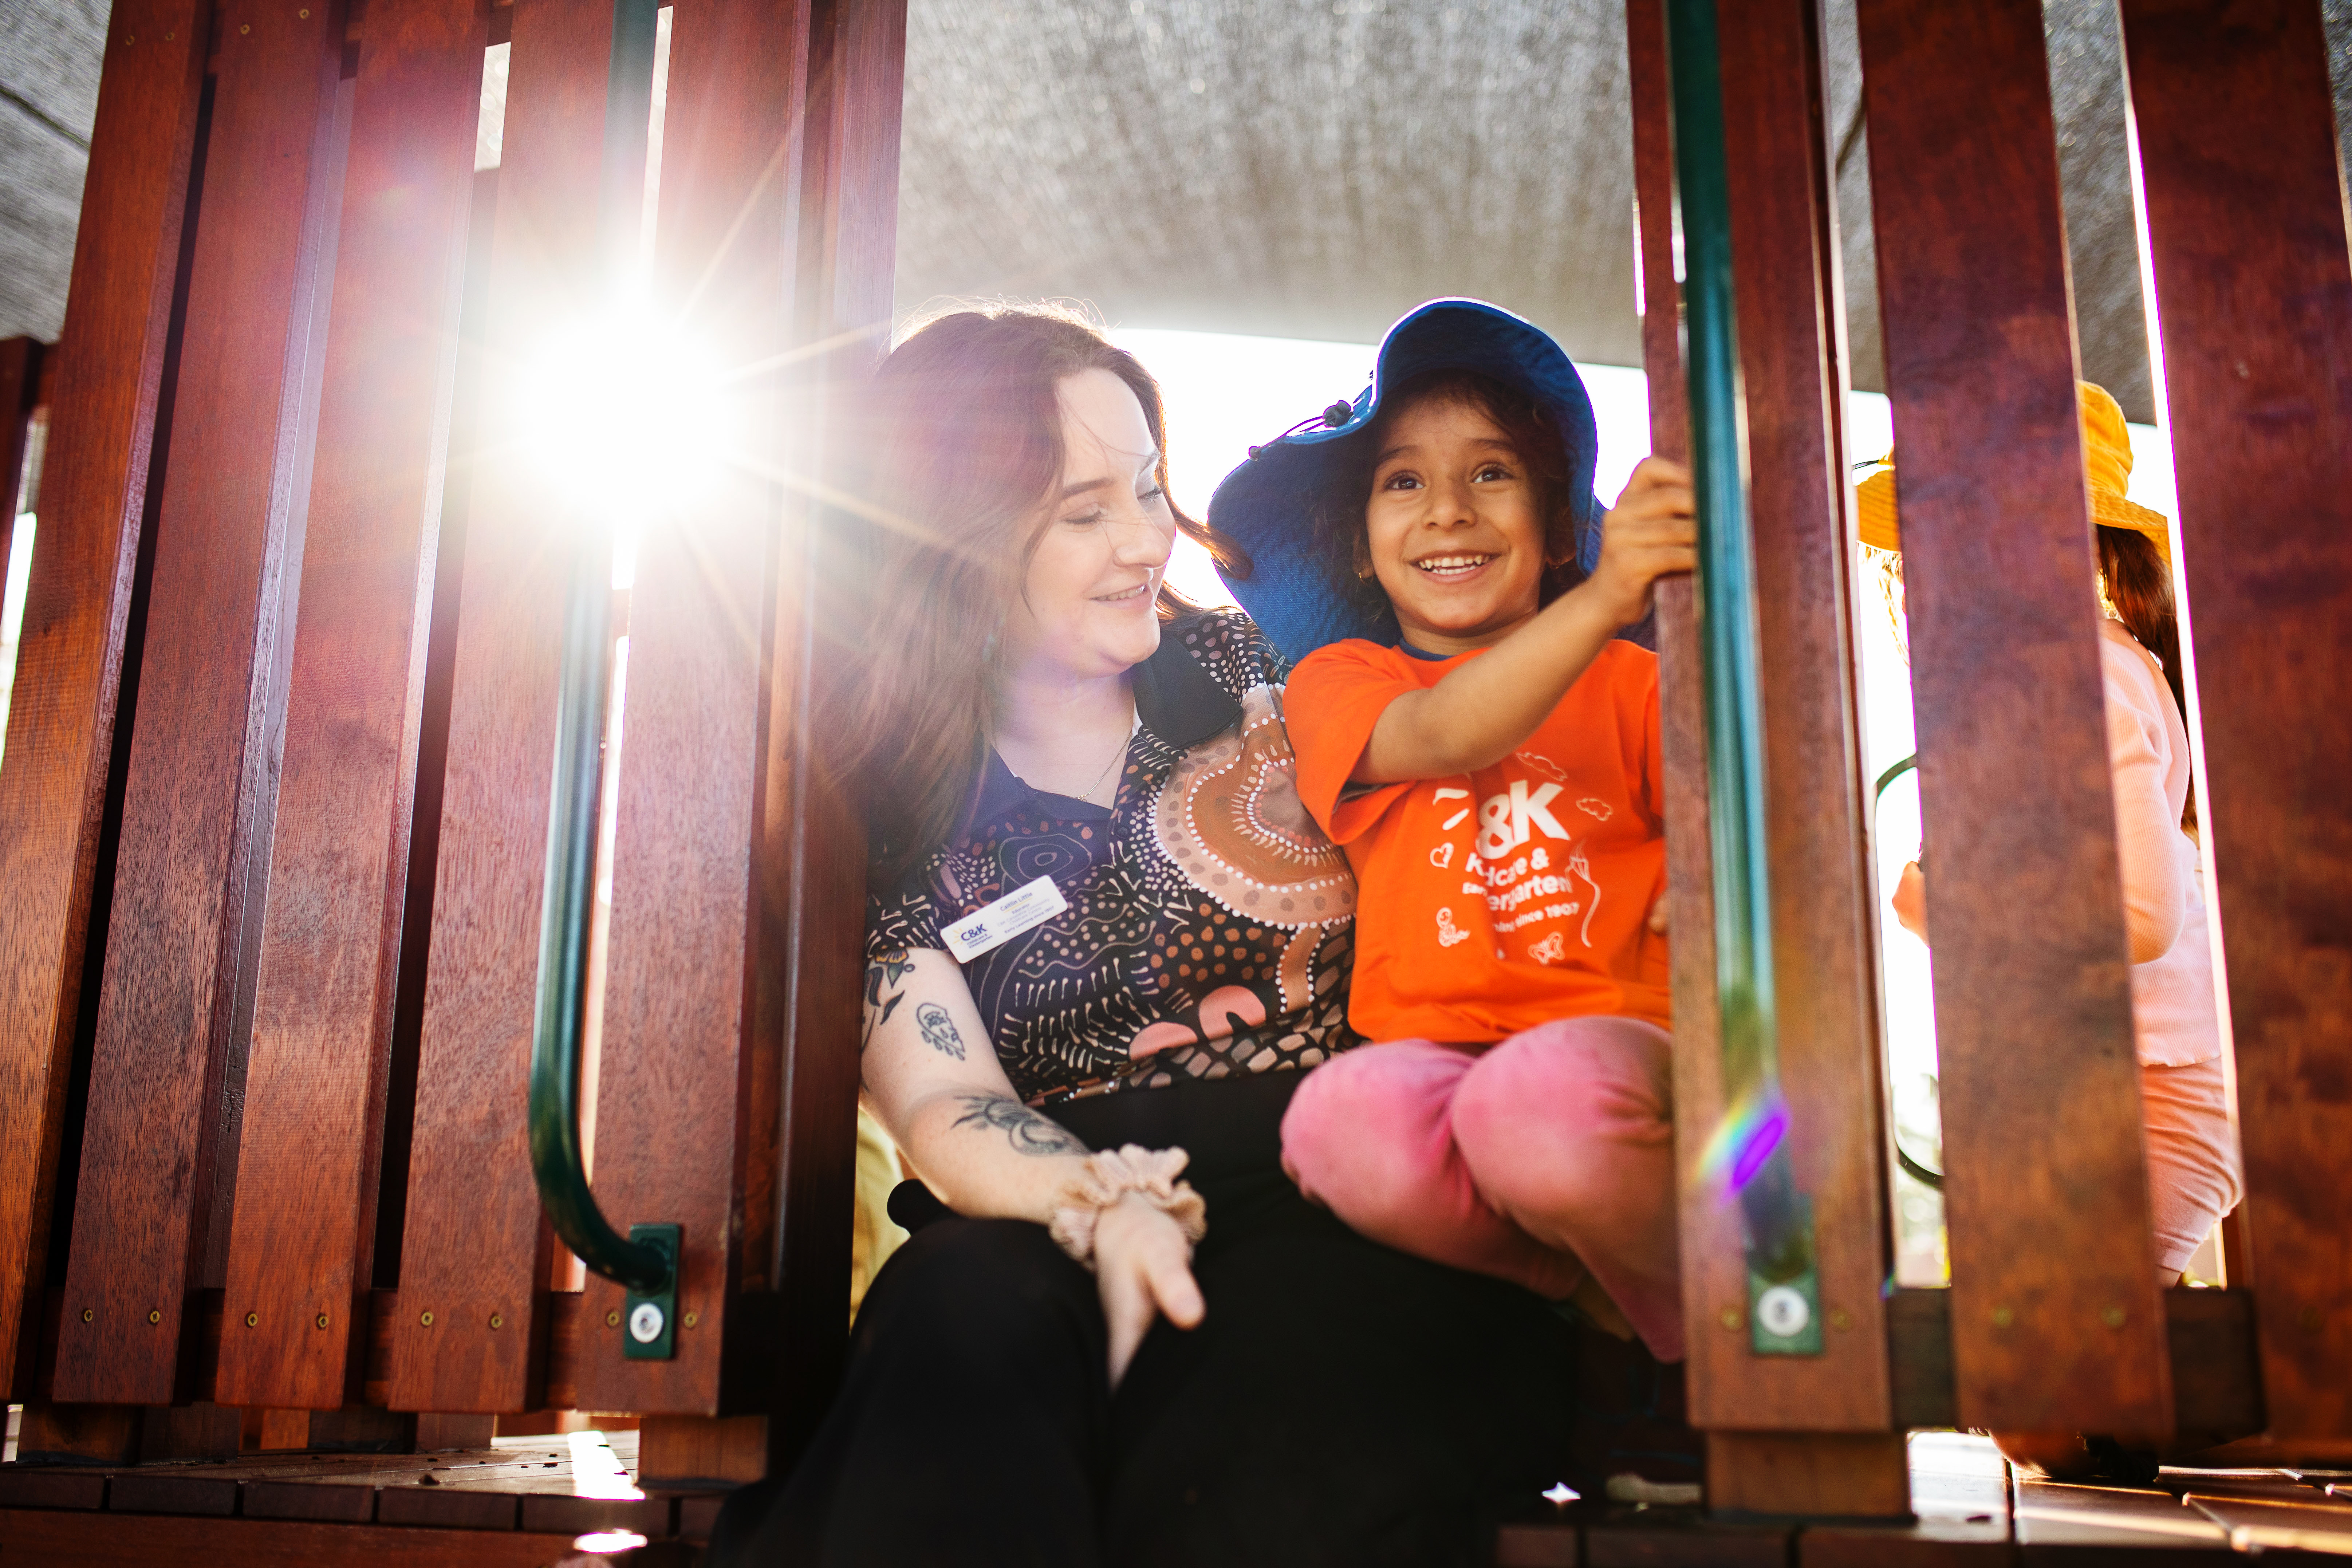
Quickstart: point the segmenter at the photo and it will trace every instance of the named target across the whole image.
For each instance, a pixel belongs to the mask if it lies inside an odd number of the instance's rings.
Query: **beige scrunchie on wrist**
[[[1152,1151],[1130,1144],[1117,1150],[1101,1150],[1088,1155],[1055,1205],[1048,1228],[1053,1240],[1090,1272],[1095,1267],[1095,1233],[1101,1212],[1133,1192],[1174,1218],[1189,1243],[1197,1243],[1205,1233],[1205,1200],[1187,1184],[1178,1181],[1190,1158],[1181,1147]]]

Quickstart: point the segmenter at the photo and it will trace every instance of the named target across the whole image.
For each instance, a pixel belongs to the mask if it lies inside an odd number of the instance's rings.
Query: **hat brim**
[[[1221,573],[1234,596],[1286,659],[1295,662],[1321,646],[1356,637],[1392,646],[1401,635],[1389,606],[1347,592],[1314,548],[1313,521],[1316,500],[1332,487],[1379,416],[1384,393],[1430,371],[1462,369],[1485,374],[1532,395],[1558,427],[1568,459],[1570,493],[1582,498],[1577,521],[1579,559],[1588,572],[1597,564],[1602,505],[1590,493],[1597,458],[1597,431],[1590,397],[1572,362],[1547,332],[1507,310],[1474,300],[1432,300],[1406,315],[1389,331],[1378,350],[1370,383],[1353,401],[1344,422],[1289,433],[1260,447],[1220,483],[1211,500],[1208,522],[1247,552],[1253,567],[1245,578]]]
[[[1894,469],[1890,465],[1865,478],[1855,489],[1856,533],[1862,544],[1884,551],[1899,552],[1901,548]],[[2165,515],[2105,489],[2089,490],[2091,519],[2098,524],[2132,530],[2151,538],[2168,564],[2169,561],[2169,521]]]

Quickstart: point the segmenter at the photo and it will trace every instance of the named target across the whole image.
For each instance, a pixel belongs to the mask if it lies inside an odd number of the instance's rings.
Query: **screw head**
[[[1996,1306],[1990,1314],[1991,1324],[1998,1329],[2006,1329],[2011,1327],[2015,1320],[2015,1315],[2012,1309],[2007,1306]]]
[[[88,1323],[94,1321],[94,1310],[85,1307],[80,1313],[80,1318],[83,1322]]]
[[[330,1320],[328,1313],[321,1312],[315,1317],[314,1323],[316,1328],[323,1331],[329,1327]]]
[[[621,1320],[621,1314],[616,1310],[610,1310],[605,1316],[605,1323],[608,1328],[618,1327]]]
[[[147,1320],[151,1325],[160,1324],[162,1318],[161,1310],[152,1309],[147,1315]]]
[[[257,1327],[258,1322],[258,1311],[249,1311],[245,1318],[245,1324],[249,1328]]]
[[[683,1326],[690,1330],[698,1326],[698,1313],[691,1311],[683,1314]]]
[[[1851,1313],[1843,1308],[1832,1309],[1828,1315],[1828,1321],[1832,1329],[1841,1332],[1852,1331],[1853,1321]]]
[[[1737,1331],[1741,1325],[1742,1315],[1738,1309],[1727,1306],[1721,1309],[1717,1315],[1718,1323],[1727,1331]]]
[[[2122,1307],[2111,1305],[2102,1310],[2100,1316],[2101,1321],[2111,1330],[2121,1330],[2126,1320],[2126,1314]]]
[[[504,1321],[502,1314],[493,1313],[488,1317],[488,1325],[493,1330],[502,1329]]]
[[[431,1310],[427,1310],[420,1312],[419,1320],[420,1325],[428,1328],[432,1326],[435,1321],[435,1315]]]
[[[248,35],[250,31],[250,25],[240,25],[240,35]]]
[[[660,1338],[666,1326],[666,1318],[661,1308],[653,1301],[639,1302],[629,1315],[628,1329],[631,1337],[640,1343],[648,1344]]]

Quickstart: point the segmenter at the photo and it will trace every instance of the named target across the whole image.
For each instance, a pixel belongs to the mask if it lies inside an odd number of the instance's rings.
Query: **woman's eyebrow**
[[[1066,485],[1057,499],[1066,500],[1088,491],[1110,486],[1118,482],[1114,476],[1107,475]],[[1137,468],[1137,475],[1155,469],[1160,459],[1160,453],[1156,447],[1144,454]]]

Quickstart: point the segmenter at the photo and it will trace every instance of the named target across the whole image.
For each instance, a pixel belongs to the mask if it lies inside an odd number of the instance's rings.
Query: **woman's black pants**
[[[1278,1168],[1278,1121],[1294,1074],[1109,1096],[1053,1111],[1091,1145],[1186,1146],[1210,1225],[1193,1262],[1208,1312],[1192,1331],[1156,1324],[1114,1396],[1107,1382],[1107,1333],[1094,1280],[1032,1223],[941,1216],[919,1227],[877,1275],[856,1322],[845,1384],[805,1456],[789,1475],[740,1491],[726,1506],[711,1549],[714,1564],[815,1568],[906,1564],[1339,1565],[1469,1563],[1493,1519],[1520,1510],[1567,1472],[1575,1337],[1541,1300],[1515,1286],[1423,1262],[1362,1239],[1301,1196]]]

